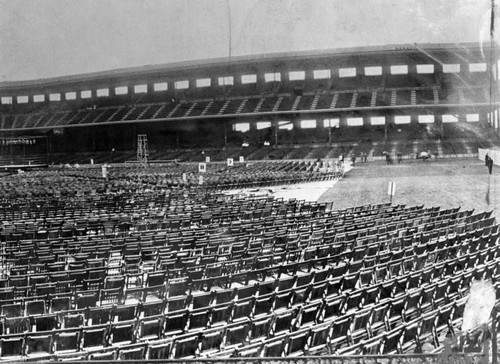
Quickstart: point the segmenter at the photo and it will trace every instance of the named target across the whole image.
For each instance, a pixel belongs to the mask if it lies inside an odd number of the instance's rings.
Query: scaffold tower
[[[137,161],[139,165],[139,166],[144,168],[148,166],[148,157],[149,153],[148,150],[147,135],[145,134],[139,134],[138,136],[137,153]]]

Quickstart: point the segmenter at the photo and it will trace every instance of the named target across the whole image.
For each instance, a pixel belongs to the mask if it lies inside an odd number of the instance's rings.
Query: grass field
[[[318,202],[333,201],[335,210],[347,207],[385,202],[389,202],[389,197],[387,193],[389,180],[396,183],[396,188],[393,204],[419,205],[449,207],[459,207],[463,210],[472,208],[478,211],[488,211],[493,210],[498,222],[500,219],[500,167],[494,165],[493,174],[489,175],[484,163],[476,159],[439,159],[426,162],[419,160],[406,161],[400,164],[386,165],[382,162],[364,163],[358,163],[345,177],[321,196]],[[485,201],[489,185],[490,187],[489,204]]]

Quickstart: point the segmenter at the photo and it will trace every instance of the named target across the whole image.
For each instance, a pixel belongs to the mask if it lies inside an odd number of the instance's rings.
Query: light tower
[[[147,135],[145,134],[139,134],[138,136],[137,153],[137,161],[140,167],[146,168],[148,165],[148,157],[149,153],[148,150]]]

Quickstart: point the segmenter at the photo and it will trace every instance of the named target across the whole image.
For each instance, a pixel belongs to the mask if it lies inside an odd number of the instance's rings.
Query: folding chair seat
[[[403,327],[403,332],[401,337],[399,353],[422,353],[422,348],[419,335],[420,319],[418,318],[414,320],[406,323],[405,323]]]
[[[138,306],[138,316],[143,317],[147,317],[159,315],[163,314],[165,311],[166,305],[164,301],[156,301],[154,302],[141,302]]]
[[[224,327],[219,328],[206,330],[201,333],[200,351],[200,355],[204,357],[212,353],[219,351],[223,342],[224,334]]]
[[[183,335],[176,338],[173,345],[172,354],[172,359],[183,359],[194,358],[198,356],[200,349],[200,345],[201,343],[199,339],[200,334],[198,333],[192,334],[194,333],[188,333],[190,334]]]
[[[46,313],[46,302],[43,300],[37,300],[31,301],[27,300],[26,302],[25,300],[25,306],[26,314],[27,316],[38,315],[42,315]]]
[[[421,294],[419,290],[409,292],[406,296],[405,300],[404,317],[404,321],[409,322],[421,315],[420,305],[421,299]]]
[[[31,327],[29,318],[25,317],[5,317],[2,321],[2,331],[3,335],[7,335],[24,333],[30,331]]]
[[[109,335],[108,340],[110,344],[117,345],[122,345],[131,344],[134,342],[135,338],[136,324],[136,320],[130,320],[128,321],[114,322],[110,324],[109,329]]]
[[[330,297],[336,296],[343,293],[342,287],[343,283],[343,278],[336,278],[338,279],[329,280],[326,285],[324,294],[327,298]]]
[[[188,323],[189,313],[187,310],[177,312],[173,313],[168,313],[166,317],[165,330],[165,335],[178,335],[183,333],[186,331]]]
[[[306,285],[302,286],[298,286],[292,290],[290,297],[290,305],[294,305],[305,304],[309,302],[309,299],[311,290],[311,286],[310,285]]]
[[[344,311],[347,312],[351,310],[357,310],[362,308],[364,303],[365,290],[363,288],[362,290],[358,290],[349,292],[346,295],[346,301],[344,307]]]
[[[24,309],[23,305],[20,301],[19,303],[3,304],[1,307],[1,315],[8,318],[13,317],[20,317],[24,316]]]
[[[145,344],[137,344],[133,345],[118,349],[117,360],[144,360],[147,347],[147,345]]]
[[[362,355],[380,355],[381,353],[385,338],[385,334],[380,334],[380,335],[364,340],[363,340],[359,343],[360,345],[360,351]]]
[[[346,296],[337,296],[333,297],[324,299],[323,304],[321,310],[319,314],[319,320],[322,321],[328,320],[342,315],[345,313],[345,306]]]
[[[435,308],[439,307],[444,304],[448,303],[448,297],[449,283],[446,279],[446,281],[442,281],[437,283],[436,287],[436,291],[433,300],[434,298],[434,306]]]
[[[173,342],[171,339],[162,340],[157,342],[150,342],[148,345],[147,351],[145,355],[148,360],[169,359],[172,357],[170,355],[172,350]]]
[[[332,329],[330,338],[329,342],[330,348],[333,352],[339,351],[338,350],[343,347],[348,346],[348,339],[349,341],[348,335],[351,325],[353,318],[351,315],[346,315],[333,320],[331,325]]]
[[[447,334],[453,332],[452,322],[452,318],[454,303],[451,303],[444,306],[441,306],[438,310],[436,325],[436,333],[438,337],[441,332]]]
[[[259,296],[270,294],[275,292],[278,284],[278,280],[276,279],[277,280],[272,279],[274,280],[270,280],[258,283],[258,290]]]
[[[96,291],[92,293],[88,294],[78,294],[76,300],[76,308],[79,309],[90,307],[95,307],[98,299],[98,295]]]
[[[358,343],[359,341],[367,339],[371,333],[370,328],[370,324],[372,313],[372,308],[363,309],[355,313],[352,320],[351,326],[348,332],[349,334],[349,339],[350,343]]]
[[[286,335],[282,335],[264,341],[262,351],[262,357],[283,357],[285,352],[287,339]]]
[[[169,279],[167,283],[167,291],[168,297],[180,296],[185,295],[188,293],[189,289],[189,284],[187,280],[187,278],[178,278],[174,279]]]
[[[368,286],[373,283],[374,279],[373,278],[373,273],[374,269],[372,268],[362,268],[360,271],[360,279],[359,279],[361,287]]]
[[[27,333],[26,336],[26,348],[25,348],[27,356],[37,356],[49,354],[53,354],[53,338],[52,334],[40,333]]]
[[[175,311],[182,310],[188,307],[189,303],[189,301],[188,296],[176,296],[174,297],[170,297],[166,299],[166,311],[169,312]]]
[[[268,293],[270,294],[263,295],[259,295],[259,296],[255,298],[253,308],[253,316],[266,315],[270,314],[274,307],[274,306],[276,295],[275,293]]]
[[[67,330],[59,330],[55,331],[53,335],[54,353],[57,355],[64,353],[73,352],[78,352],[80,347],[81,330],[77,329],[71,329]]]
[[[190,312],[189,316],[188,325],[188,330],[205,329],[209,325],[210,321],[210,309],[208,308],[202,308],[200,309],[194,310]]]
[[[101,347],[106,347],[109,343],[108,339],[109,333],[109,324],[104,324],[102,325],[95,325],[87,327],[82,327],[82,332],[81,347],[85,350],[90,348]]]
[[[315,283],[311,285],[310,286],[310,294],[309,299],[312,303],[312,301],[321,300],[325,297],[327,290],[327,282],[318,282],[320,283]]]
[[[403,330],[402,328],[396,328],[391,331],[387,332],[384,336],[384,340],[382,350],[382,354],[396,354],[400,348],[400,341],[402,336]]]
[[[252,342],[258,339],[267,338],[272,334],[273,316],[269,315],[264,317],[252,319],[250,330],[250,338]]]
[[[0,354],[1,358],[11,359],[15,360],[16,359],[21,359],[25,354],[26,349],[25,348],[25,335],[13,335],[6,337],[7,336],[0,337]]]
[[[219,304],[221,305],[212,306],[209,310],[209,315],[210,317],[209,322],[211,327],[213,327],[219,325],[224,325],[228,322],[230,321],[232,310],[232,305],[226,304]]]
[[[320,355],[326,353],[330,355],[333,353],[330,346],[330,340],[332,333],[332,320],[312,327],[309,335],[309,346],[307,350],[307,355]]]
[[[106,324],[112,321],[112,317],[113,307],[109,306],[105,307],[101,307],[91,307],[87,308],[86,312],[86,318],[89,324],[93,325]]]
[[[296,317],[298,312],[298,308],[294,308],[285,311],[273,314],[273,321],[271,330],[273,334],[277,334],[292,331],[294,331],[296,326]]]
[[[139,307],[135,304],[128,304],[123,305],[117,305],[113,306],[111,313],[111,321],[118,322],[118,321],[122,321],[133,320],[139,316]]]
[[[94,352],[89,353],[88,358],[91,361],[106,361],[108,362],[116,360],[117,354],[117,349],[113,347],[107,347]]]
[[[59,328],[60,325],[58,316],[55,314],[50,314],[46,315],[36,316],[32,318],[32,331],[38,331],[36,332],[45,331],[50,331]]]
[[[436,323],[438,318],[435,312],[430,312],[423,314],[422,318],[420,322],[420,331],[419,339],[422,346],[426,343],[432,344],[435,348],[438,346],[436,330]]]
[[[204,308],[205,308],[209,307],[212,302],[214,297],[214,293],[211,291],[209,292],[199,292],[193,293],[192,292],[190,301],[193,309]]]

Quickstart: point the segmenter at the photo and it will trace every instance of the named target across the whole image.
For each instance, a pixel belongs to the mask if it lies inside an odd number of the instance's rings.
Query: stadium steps
[[[273,108],[273,112],[274,112],[278,111],[279,107],[283,100],[283,96],[280,96],[276,102]]]
[[[297,96],[295,99],[291,109],[293,111],[295,111],[301,100],[302,96]]]
[[[264,97],[260,99],[254,110],[254,112],[259,112],[260,109],[262,105],[265,101],[265,98]]]
[[[416,105],[417,103],[416,94],[416,90],[411,90],[411,105]]]
[[[243,110],[246,105],[248,101],[248,98],[247,98],[243,100],[239,106],[236,111],[236,114],[240,114],[242,110]]]
[[[439,104],[439,94],[437,89],[433,89],[434,104]]]
[[[490,97],[489,90],[487,88],[483,88],[483,93],[485,98],[485,102],[490,102]]]
[[[212,106],[214,102],[213,101],[213,100],[209,102],[202,112],[201,115],[206,115],[206,114],[208,111]]]
[[[377,96],[377,92],[375,91],[373,91],[371,96],[370,107],[374,107],[376,106]]]
[[[393,90],[391,94],[391,98],[390,105],[392,106],[396,106],[397,94],[396,90]]]
[[[464,104],[465,102],[465,98],[463,89],[458,89],[459,101],[460,104]]]
[[[320,96],[320,94],[316,94],[311,104],[310,110],[315,110],[317,106]]]
[[[350,107],[351,108],[355,108],[357,103],[358,93],[359,92],[354,92],[352,96]]]
[[[167,105],[162,105],[153,115],[152,117],[153,119],[157,117],[157,116],[166,106]]]
[[[227,100],[221,108],[218,113],[218,115],[224,114],[225,109],[226,110],[229,105],[231,101],[232,100]]]
[[[167,116],[169,118],[181,107],[181,103],[178,103]]]
[[[193,110],[198,104],[198,102],[193,102],[193,103],[186,112],[184,116],[187,117],[190,115]]]
[[[437,148],[438,154],[442,156],[443,155],[442,142],[441,140],[437,140],[436,146]]]
[[[132,114],[136,109],[136,107],[132,107],[124,116],[123,119],[126,120],[127,120],[127,119],[131,113]],[[140,118],[139,116],[138,118]]]
[[[339,97],[339,93],[335,93],[331,103],[330,105],[330,109],[334,109],[335,108]]]

